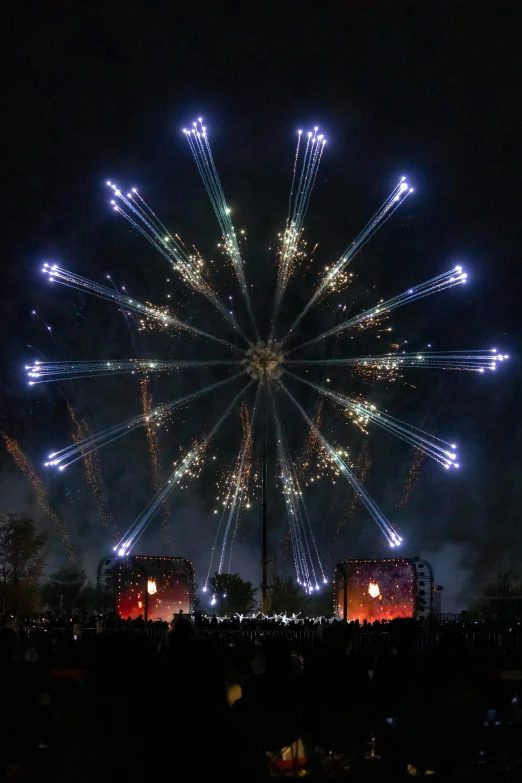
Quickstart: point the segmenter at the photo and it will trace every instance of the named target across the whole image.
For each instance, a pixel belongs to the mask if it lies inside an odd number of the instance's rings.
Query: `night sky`
[[[45,481],[53,507],[67,523],[89,574],[111,543],[100,522],[80,461],[60,475],[43,468],[46,454],[72,441],[67,401],[94,432],[141,411],[139,382],[126,376],[27,387],[23,366],[43,354],[50,360],[147,357],[230,358],[206,341],[130,332],[116,306],[44,281],[40,263],[48,260],[103,283],[108,272],[136,298],[174,307],[179,316],[229,339],[232,332],[207,302],[175,281],[166,261],[111,210],[105,180],[138,187],[169,227],[224,268],[216,222],[181,129],[203,115],[236,229],[248,231],[246,270],[260,323],[265,323],[275,290],[275,235],[284,228],[297,129],[319,125],[328,142],[304,227],[309,245],[318,244],[311,268],[290,284],[282,318],[288,326],[310,294],[319,270],[339,257],[403,174],[416,191],[352,264],[356,286],[330,298],[302,323],[301,337],[308,339],[334,323],[339,303],[362,309],[461,263],[469,275],[469,283],[392,313],[393,340],[418,351],[429,342],[434,349],[497,348],[510,355],[509,363],[486,375],[409,370],[407,385],[360,387],[345,369],[329,373],[331,387],[344,392],[361,391],[392,414],[460,445],[460,471],[449,472],[426,459],[406,507],[397,509],[415,453],[406,445],[373,428],[366,438],[325,404],[324,433],[356,458],[364,447],[372,463],[365,487],[406,540],[403,555],[424,555],[434,564],[437,581],[446,586],[444,609],[456,608],[490,575],[519,563],[522,556],[520,458],[522,434],[518,405],[520,320],[522,52],[518,41],[522,14],[513,3],[329,3],[243,3],[237,2],[71,3],[53,1],[5,8],[2,95],[2,377],[0,417],[1,431],[16,440]],[[170,500],[170,549],[156,518],[137,549],[142,553],[189,556],[202,580],[215,534],[214,483],[236,454],[241,432],[236,410],[213,445],[201,477]],[[319,548],[329,568],[345,557],[390,555],[376,526],[361,508],[334,534],[354,495],[344,481],[323,479],[305,494]],[[144,432],[137,432],[99,452],[112,515],[123,532],[155,493]],[[0,439],[0,511],[29,513],[50,535],[50,567],[66,562],[59,540]],[[165,478],[170,464],[222,412],[228,394],[219,392],[174,416],[160,440]],[[239,535],[232,568],[259,583],[260,508],[252,508]],[[152,382],[155,404],[226,376],[226,367],[177,373]],[[285,511],[274,479],[270,491],[270,546],[278,572],[290,572],[292,562],[284,556]],[[309,357],[385,351],[387,337],[368,336],[327,341]],[[236,316],[247,326],[237,284],[226,267],[214,278],[223,297],[231,296]],[[281,400],[290,446],[299,455],[307,433],[297,414]],[[311,415],[317,411],[318,396],[293,384],[292,389]],[[276,473],[274,443],[269,446],[271,476]],[[327,375],[321,370],[308,376],[322,383]]]

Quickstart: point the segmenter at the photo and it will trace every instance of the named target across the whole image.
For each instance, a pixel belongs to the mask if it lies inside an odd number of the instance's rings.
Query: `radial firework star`
[[[339,259],[327,266],[286,332],[281,331],[281,312],[287,288],[307,257],[304,222],[326,143],[317,127],[306,133],[298,131],[287,219],[278,246],[276,289],[270,321],[263,336],[257,324],[251,299],[252,289],[247,280],[241,234],[237,234],[215,164],[206,128],[200,119],[184,132],[221,230],[220,249],[237,279],[248,317],[242,326],[228,301],[219,294],[215,281],[216,266],[209,265],[198,251],[188,249],[177,233],[170,232],[135,187],[126,192],[110,181],[113,209],[161,254],[172,271],[191,291],[205,298],[222,317],[231,333],[229,340],[181,319],[170,308],[134,299],[122,291],[92,281],[53,263],[42,267],[49,281],[79,290],[116,304],[123,313],[133,314],[140,324],[149,323],[177,338],[184,335],[228,353],[222,358],[188,360],[162,357],[50,362],[36,361],[27,368],[30,385],[59,380],[124,374],[147,375],[215,366],[229,366],[228,377],[154,407],[149,405],[140,413],[49,455],[46,463],[60,469],[138,428],[159,427],[172,412],[243,377],[245,384],[238,392],[235,387],[228,402],[208,431],[199,434],[114,549],[122,556],[129,554],[176,487],[182,488],[187,477],[199,475],[204,453],[237,403],[242,405],[242,441],[237,456],[222,483],[218,482],[216,548],[220,540],[219,573],[228,554],[229,565],[236,531],[245,505],[250,507],[251,482],[259,481],[253,458],[253,430],[259,418],[260,394],[271,415],[279,468],[277,475],[286,506],[297,580],[310,593],[326,581],[311,522],[306,510],[301,469],[291,454],[279,409],[281,401],[292,402],[333,480],[340,476],[350,485],[352,496],[362,503],[391,548],[399,546],[403,540],[357,478],[347,451],[333,445],[288,387],[286,382],[306,384],[365,433],[374,427],[396,437],[447,469],[459,467],[456,445],[428,433],[389,414],[361,396],[334,390],[296,374],[301,367],[341,367],[363,378],[396,380],[412,369],[486,372],[509,357],[495,350],[401,352],[398,346],[391,351],[331,358],[320,353],[311,358],[299,352],[308,345],[320,348],[329,337],[337,336],[337,346],[346,353],[347,335],[376,332],[389,313],[423,298],[466,283],[467,273],[458,265],[387,300],[383,300],[298,344],[297,329],[313,308],[351,283],[354,276],[345,270],[369,240],[413,192],[403,177]],[[246,390],[255,385],[257,390],[250,409],[243,400]]]

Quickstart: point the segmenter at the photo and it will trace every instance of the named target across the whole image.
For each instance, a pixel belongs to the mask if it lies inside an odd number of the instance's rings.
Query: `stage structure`
[[[356,620],[360,622],[387,621],[397,618],[408,618],[425,619],[433,615],[436,608],[440,611],[440,602],[437,608],[434,604],[435,590],[433,570],[428,562],[417,557],[412,558],[360,559],[347,559],[337,565],[335,576],[335,613],[338,619]],[[438,592],[443,588],[437,586]]]
[[[134,555],[122,557],[112,554],[100,560],[97,571],[97,583],[101,606],[105,611],[113,609],[122,619],[142,617],[146,620],[156,620],[171,621],[173,616],[181,611],[186,614],[194,611],[195,601],[194,570],[191,562],[185,558],[156,556]]]

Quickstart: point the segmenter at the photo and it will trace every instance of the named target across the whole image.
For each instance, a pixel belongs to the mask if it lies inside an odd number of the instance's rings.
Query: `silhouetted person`
[[[0,688],[1,710],[3,718],[0,734],[0,780],[12,777],[29,777],[38,743],[38,706],[40,687],[37,668],[32,664],[20,659],[18,636],[12,628],[0,628]]]
[[[383,659],[378,661],[375,666],[374,684],[376,704],[381,719],[394,718],[398,708],[410,690],[415,679],[418,661],[415,655],[417,643],[420,637],[420,631],[416,621],[408,618],[397,618],[388,623],[386,629],[390,637],[391,653]]]
[[[421,770],[434,770],[439,776],[447,776],[459,769],[466,769],[468,775],[472,773],[480,748],[483,719],[483,708],[480,695],[479,680],[467,650],[464,636],[459,632],[447,635],[440,647],[426,652],[416,681],[399,709],[395,729],[396,739],[402,755],[402,760]],[[419,708],[423,718],[419,720]]]
[[[76,696],[82,707],[62,714],[59,728],[63,745],[59,755],[60,767],[57,779],[64,782],[74,779],[76,783],[107,783],[120,780],[142,783],[148,776],[155,777],[159,772],[154,766],[156,755],[148,753],[157,739],[157,725],[160,721],[159,708],[158,660],[154,648],[146,636],[136,631],[117,632],[91,636],[91,646],[87,680]]]
[[[227,709],[225,678],[216,651],[205,639],[198,636],[195,627],[189,618],[181,614],[175,616],[171,629],[167,632],[161,654],[161,688],[163,747],[168,747],[174,737],[177,746],[183,749],[183,754],[176,757],[176,767],[181,772],[188,770],[197,771],[201,776],[210,775],[213,770],[226,768],[226,757],[224,744],[226,740],[225,722]]]
[[[294,664],[292,657],[292,646],[285,638],[276,637],[264,642],[262,650],[264,661],[262,672],[247,679],[242,688],[242,698],[236,701],[230,709],[231,727],[231,734],[235,738],[233,768],[237,779],[259,779],[263,776],[266,751],[277,751],[299,739],[302,723],[303,702],[299,671]]]

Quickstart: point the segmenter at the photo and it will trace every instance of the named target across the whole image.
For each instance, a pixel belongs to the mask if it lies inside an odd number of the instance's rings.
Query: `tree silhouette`
[[[20,515],[4,514],[0,516],[0,560],[1,598],[3,610],[15,613],[19,611],[34,611],[37,607],[37,595],[38,585],[44,566],[44,555],[43,551],[46,543],[46,533],[37,533],[32,519]]]
[[[522,584],[518,575],[512,569],[504,572],[499,573],[495,579],[486,584],[482,591],[482,595],[470,608],[486,616],[496,615],[501,617],[507,615],[520,615],[522,612]]]
[[[252,582],[243,580],[238,574],[221,573],[221,574],[215,573],[213,577],[208,582],[210,590],[215,597],[216,601],[215,607],[217,612],[222,615],[231,616],[235,614],[247,614],[252,612],[256,606],[256,602],[255,595],[258,589],[253,587]]]
[[[305,592],[303,588],[296,583],[291,577],[282,577],[274,575],[271,580],[269,586],[269,598],[271,611],[275,614],[285,614],[288,616],[306,611],[310,602],[309,597]]]
[[[62,610],[67,613],[71,613],[77,609],[91,608],[85,604],[91,602],[94,606],[95,600],[87,601],[87,591],[92,589],[92,585],[88,585],[85,570],[72,567],[63,567],[50,575],[49,580],[42,585],[40,593],[42,601],[51,611]]]

